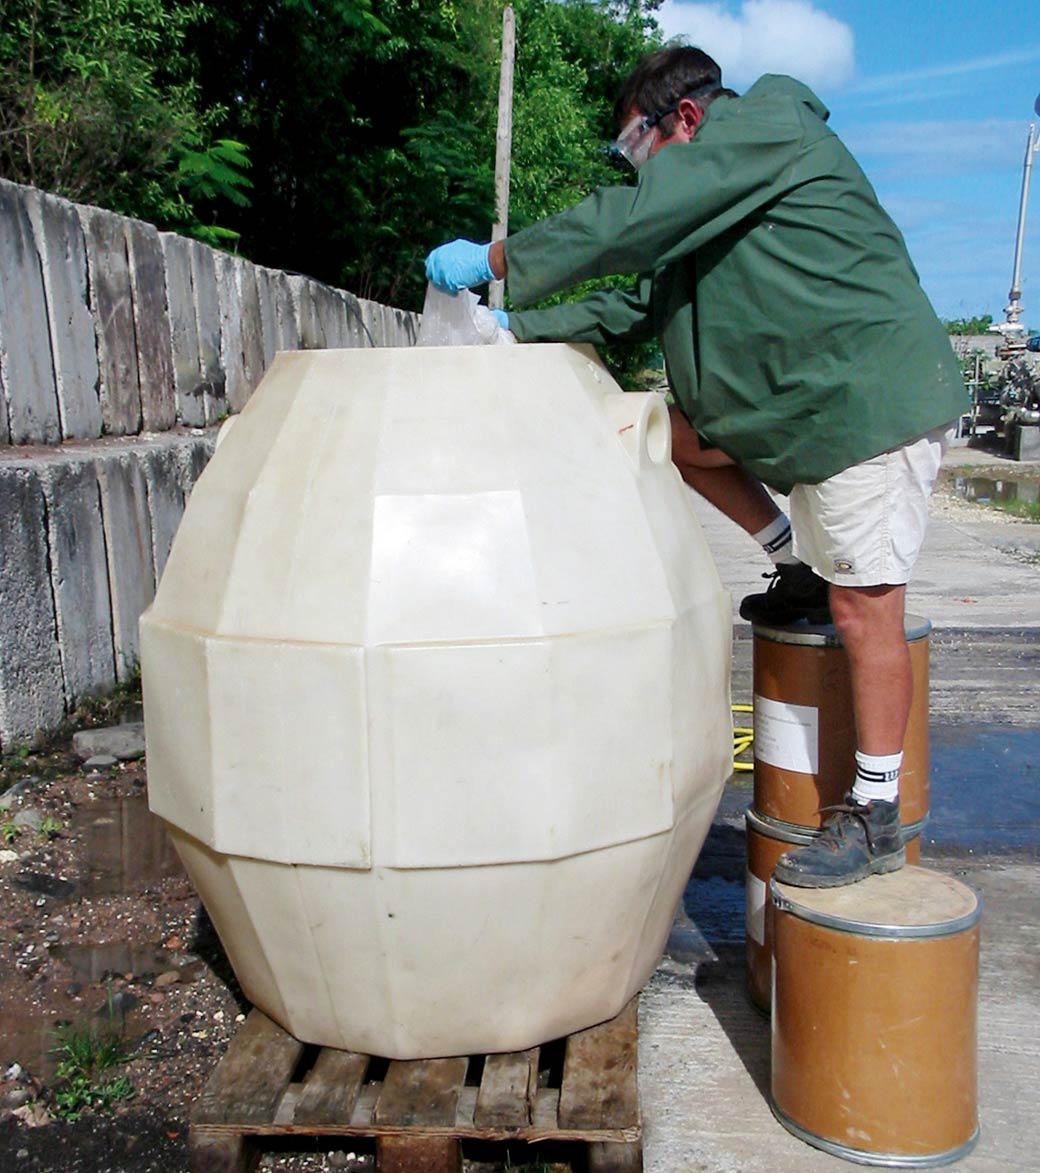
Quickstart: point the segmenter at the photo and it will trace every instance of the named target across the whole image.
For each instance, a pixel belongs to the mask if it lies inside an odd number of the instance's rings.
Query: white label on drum
[[[764,946],[765,940],[765,912],[766,886],[763,881],[748,871],[746,877],[746,934],[760,946]]]
[[[786,703],[762,697],[756,694],[754,698],[754,758],[779,768],[802,773],[814,774],[818,773],[819,712],[816,707]]]

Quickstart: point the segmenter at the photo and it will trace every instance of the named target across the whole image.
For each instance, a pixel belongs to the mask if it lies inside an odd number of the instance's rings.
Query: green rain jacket
[[[766,75],[742,97],[713,101],[692,142],[663,148],[640,169],[637,186],[602,188],[568,211],[548,218],[506,239],[508,290],[520,306],[586,279],[621,273],[641,274],[636,291],[601,291],[574,305],[510,313],[510,327],[519,339],[602,342],[660,338],[675,399],[699,433],[773,488],[786,493],[795,483],[814,483],[955,419],[968,407],[966,390],[950,344],[920,285],[902,238],[848,150],[825,124],[829,112],[809,89],[791,78]]]

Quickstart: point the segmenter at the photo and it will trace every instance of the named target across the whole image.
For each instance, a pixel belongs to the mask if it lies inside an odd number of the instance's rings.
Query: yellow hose
[[[733,767],[736,772],[749,772],[753,770],[753,762],[743,761],[736,760],[751,748],[754,738],[753,727],[733,725],[733,752],[734,756]],[[732,713],[753,713],[753,705],[741,703],[732,705]]]

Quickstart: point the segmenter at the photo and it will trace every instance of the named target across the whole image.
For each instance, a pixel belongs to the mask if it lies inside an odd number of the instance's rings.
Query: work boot
[[[804,619],[813,624],[828,624],[832,622],[829,603],[829,584],[804,563],[779,564],[774,571],[762,576],[773,580],[765,592],[747,596],[741,602],[739,612],[741,617],[759,625],[784,625]]]
[[[883,874],[899,870],[906,862],[899,816],[899,802],[875,800],[865,804],[856,803],[850,794],[841,806],[826,808],[835,812],[812,844],[782,855],[774,871],[775,878],[782,883],[804,888],[828,888],[851,884],[871,874]]]

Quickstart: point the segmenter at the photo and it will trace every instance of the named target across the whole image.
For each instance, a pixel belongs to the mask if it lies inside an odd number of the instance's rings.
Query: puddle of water
[[[57,1016],[47,1017],[32,1011],[21,1011],[12,1008],[0,1011],[0,1063],[4,1064],[0,1073],[16,1062],[29,1072],[46,1083],[53,1079],[58,1058],[53,1052],[57,1044],[56,1032],[57,1024],[61,1019]]]
[[[51,947],[51,955],[64,961],[72,968],[74,980],[84,983],[100,982],[111,976],[120,976],[131,974],[137,976],[154,975],[177,968],[175,961],[171,954],[159,949],[118,941],[94,945],[58,944]]]
[[[1009,478],[998,478],[956,476],[954,480],[955,493],[966,500],[981,503],[1001,503],[1010,502],[1037,503],[1040,499],[1040,481]]]
[[[163,879],[185,873],[160,819],[150,812],[144,793],[123,798],[92,801],[79,808],[70,825],[70,832],[78,835],[83,845],[83,877],[77,888],[78,895],[91,897],[134,894]]]
[[[1040,730],[988,725],[933,725],[930,740],[930,813],[925,835],[929,844],[1008,853],[1025,853],[1040,859]]]
[[[746,898],[744,880],[727,879],[717,875],[691,880],[684,891],[683,906],[690,919],[706,940],[712,944],[741,944],[745,938],[745,922]]]

